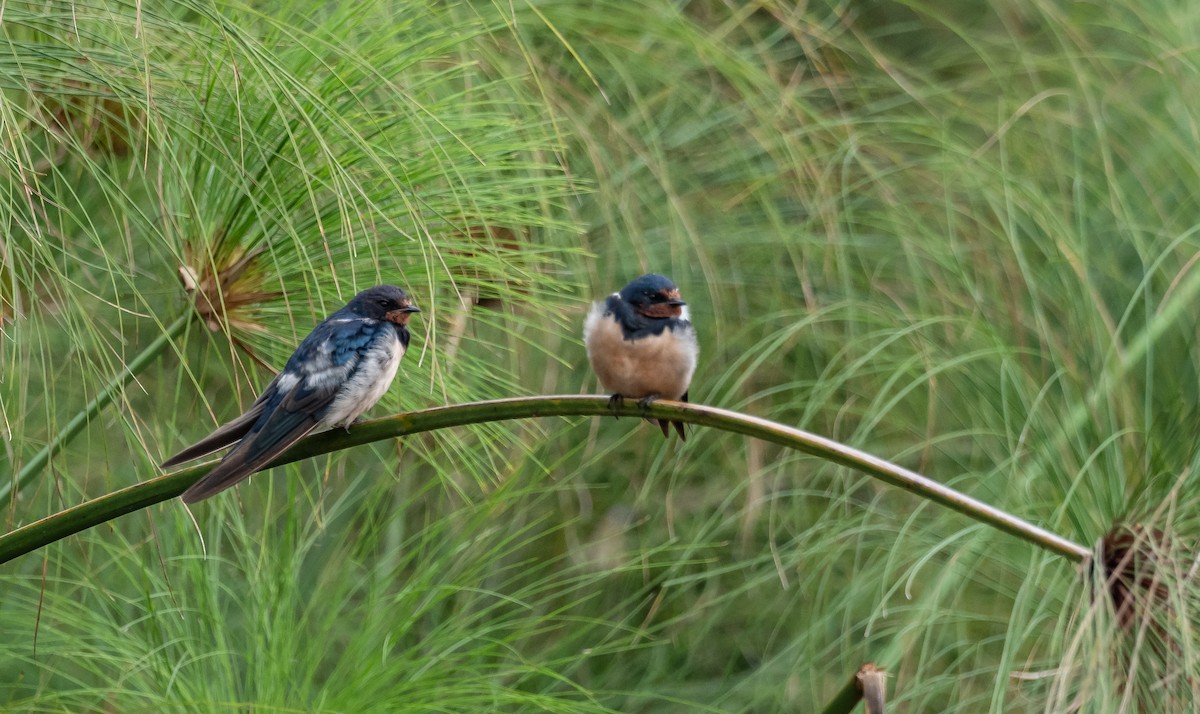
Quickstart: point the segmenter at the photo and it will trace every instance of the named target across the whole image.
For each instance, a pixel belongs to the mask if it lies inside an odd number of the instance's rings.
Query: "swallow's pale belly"
[[[649,335],[631,340],[625,339],[622,328],[611,315],[605,316],[602,305],[596,305],[585,323],[585,341],[590,363],[606,390],[628,398],[639,399],[653,395],[677,400],[687,391],[697,363],[698,347],[694,332],[690,326],[675,330],[665,329],[658,335]]]
[[[358,365],[340,389],[320,423],[325,427],[348,426],[364,412],[380,400],[389,388],[405,350],[394,331],[389,330],[372,344],[360,358]]]

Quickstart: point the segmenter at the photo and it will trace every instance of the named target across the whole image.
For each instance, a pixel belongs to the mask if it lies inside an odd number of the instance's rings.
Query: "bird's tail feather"
[[[233,486],[261,469],[315,428],[317,424],[316,418],[307,417],[287,433],[276,440],[268,448],[259,449],[253,448],[257,444],[243,444],[229,454],[207,474],[189,488],[182,494],[181,499],[185,504],[191,504],[210,497]],[[249,438],[256,440],[260,432]]]
[[[196,443],[182,450],[162,463],[160,467],[166,469],[201,457],[226,447],[242,439],[253,426],[262,414],[264,405],[257,402],[251,409],[241,416],[223,425],[213,432]]]
[[[686,441],[686,432],[684,422],[678,421],[672,421],[664,419],[655,419],[656,422],[662,431],[664,438],[669,438],[670,434],[669,427],[672,425],[682,441]]]

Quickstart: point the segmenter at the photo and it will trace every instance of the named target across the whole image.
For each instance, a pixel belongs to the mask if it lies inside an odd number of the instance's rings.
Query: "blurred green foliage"
[[[4,511],[6,529],[153,475],[161,458],[239,412],[312,325],[359,288],[385,281],[405,286],[423,308],[399,379],[376,413],[497,396],[596,390],[578,337],[586,304],[649,269],[673,276],[689,301],[703,350],[691,398],[797,425],[904,464],[1081,542],[1094,543],[1118,521],[1161,530],[1152,559],[1171,564],[1169,597],[1129,631],[1090,598],[1095,582],[1060,560],[840,468],[705,430],[681,446],[628,419],[486,425],[362,449],[265,474],[196,510],[196,525],[176,502],[125,518],[8,565],[0,575],[0,703],[14,711],[819,711],[866,660],[887,661],[897,711],[1118,711],[1179,705],[1195,696],[1195,448],[1200,390],[1195,343],[1200,160],[1196,34],[1200,8],[1177,2],[623,2],[443,3],[418,1],[355,3],[5,3],[0,58],[0,219],[0,478],[11,478],[180,313],[198,318]]]

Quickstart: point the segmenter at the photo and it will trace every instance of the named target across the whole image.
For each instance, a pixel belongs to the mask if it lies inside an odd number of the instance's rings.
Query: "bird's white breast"
[[[322,420],[324,427],[348,426],[364,412],[379,401],[391,385],[405,350],[394,330],[388,330],[371,344],[364,352],[338,392]]]

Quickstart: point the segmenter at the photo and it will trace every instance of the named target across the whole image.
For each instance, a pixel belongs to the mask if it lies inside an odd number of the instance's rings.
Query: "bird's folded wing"
[[[306,379],[281,379],[277,384],[291,386],[289,390],[276,389],[262,405],[262,414],[241,440],[220,463],[182,495],[184,503],[192,503],[212,496],[234,485],[265,466],[315,428],[345,382],[357,366],[357,360],[349,360],[345,365],[328,365],[324,370],[311,372]]]
[[[162,463],[160,467],[166,469],[198,458],[228,446],[243,438],[262,415],[267,395],[271,394],[274,382],[246,413],[223,425],[196,443],[182,450]]]

